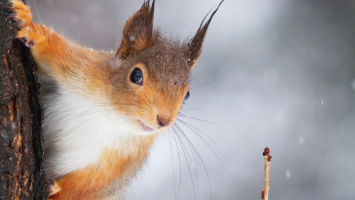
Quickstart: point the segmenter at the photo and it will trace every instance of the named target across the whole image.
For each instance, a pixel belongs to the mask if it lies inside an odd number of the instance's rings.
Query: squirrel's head
[[[153,29],[153,20],[155,0],[150,4],[150,0],[146,0],[140,10],[128,19],[124,27],[122,40],[118,49],[111,63],[112,75],[109,82],[112,86],[108,93],[113,104],[127,119],[125,126],[132,132],[142,135],[147,135],[152,133],[163,132],[169,129],[175,122],[184,100],[189,97],[189,77],[202,51],[202,48],[208,27],[214,15],[220,6],[214,11],[209,19],[206,23],[202,22],[195,36],[188,42],[182,43],[178,40],[161,36],[158,30]]]

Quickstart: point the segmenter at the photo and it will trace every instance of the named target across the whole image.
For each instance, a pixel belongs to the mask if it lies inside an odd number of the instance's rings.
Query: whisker
[[[201,130],[190,124],[180,119],[177,119],[177,120],[188,128],[196,134],[207,144],[208,144],[206,140],[202,137],[195,131],[194,132],[193,128],[205,135],[209,140],[210,138],[210,142],[211,140],[212,142],[217,148],[221,154],[224,158],[226,160],[227,160],[221,149],[220,149],[214,140],[208,135]]]
[[[178,199],[176,198],[177,196],[175,182],[175,172],[174,168],[175,170],[174,163],[173,154],[173,150],[171,140],[170,134],[169,133],[170,146],[170,151],[172,156],[171,163],[172,161],[173,175],[173,179],[174,191],[175,199]],[[172,132],[168,132],[170,133]]]
[[[150,100],[149,99],[147,96],[144,91],[142,91],[143,94],[148,102],[147,104],[150,108],[152,110],[151,106],[149,104],[151,104]],[[149,104],[148,103],[149,103]]]
[[[179,195],[181,183],[181,163],[179,150],[176,139],[175,134],[173,134],[175,142],[177,148],[176,148],[177,150],[179,162],[179,172],[180,170],[179,179],[179,183],[178,192],[176,198],[177,200]]]
[[[235,178],[234,178],[230,172],[224,164],[218,155],[209,144],[198,134],[194,131],[193,132],[197,134],[197,136],[203,140],[204,141],[205,141],[205,144],[210,148],[213,153],[217,158],[219,160],[223,167],[234,181],[237,183],[238,183]],[[186,125],[185,125],[185,126],[189,127]]]
[[[190,89],[192,91],[198,88],[205,86],[216,86],[213,84],[198,84],[200,85],[191,86]]]
[[[70,132],[83,125],[89,122],[89,121],[97,119],[102,118],[102,116],[97,116],[99,117],[91,118],[81,123],[69,130],[69,132]],[[121,115],[120,118],[116,119],[116,120],[125,118],[126,117],[128,116],[124,116],[122,117]],[[107,116],[106,114],[105,116]]]
[[[152,108],[145,100],[138,96],[139,99],[146,105],[150,108],[151,111],[152,109]],[[143,94],[145,93],[143,92],[142,92]]]
[[[204,109],[198,108],[192,108],[183,110],[180,111],[181,113],[194,110],[198,110],[206,112],[210,114],[214,114],[213,113],[208,111]]]
[[[229,134],[229,136],[233,139],[236,144],[238,144],[234,137],[233,137],[231,133],[221,126],[215,123],[205,120],[195,118],[186,116],[187,115],[183,115],[180,113],[177,115],[190,119],[200,121],[208,123],[216,126],[220,128],[225,131],[225,132]]]
[[[200,155],[197,150],[193,145],[189,139],[183,131],[181,129],[181,132],[184,137],[188,142],[193,149],[193,153],[194,151],[195,153],[196,154],[198,159],[196,159],[200,162],[198,162],[200,167],[202,166],[204,170],[201,169],[202,173],[204,171],[207,177],[210,193],[211,200],[212,198],[212,190],[209,177],[206,167]],[[203,178],[205,177],[203,176],[202,176]]]
[[[197,74],[192,77],[191,76],[190,82],[191,82],[199,76],[207,71],[213,69],[211,67],[209,68],[207,68]]]
[[[51,114],[52,113],[54,112],[52,111],[47,111],[47,117],[50,117],[55,118],[61,115],[63,115],[67,113],[68,112],[74,111],[75,109],[76,108],[72,109],[59,113],[55,115]],[[110,109],[100,110],[96,110],[88,113],[85,111],[81,111],[81,113],[87,115],[99,113],[110,111],[112,111],[112,108],[108,108]]]
[[[187,159],[185,149],[187,152],[187,150],[182,141],[179,135],[178,136],[178,132],[175,131],[177,137],[179,142],[184,154],[187,165],[189,170],[190,176],[192,182],[195,198],[196,199],[197,199],[196,192],[196,190],[192,175],[188,160]],[[189,154],[190,160],[191,158]],[[172,127],[173,129],[175,128],[173,127]]]
[[[196,162],[196,160],[198,161],[194,152],[194,149],[189,145],[192,145],[190,141],[186,141],[188,142],[187,144],[190,149],[190,150],[192,153],[193,157]],[[174,126],[176,127],[179,132],[183,132],[181,128],[176,124],[178,123],[175,123]],[[191,162],[194,162],[191,157],[190,154],[188,154],[190,159]],[[195,169],[196,177],[197,181],[198,180],[197,177],[197,173]],[[185,140],[189,140],[187,139],[183,137]],[[186,152],[188,153],[188,151]]]

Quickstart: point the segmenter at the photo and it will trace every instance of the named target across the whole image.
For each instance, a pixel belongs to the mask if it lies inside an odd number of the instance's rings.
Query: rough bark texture
[[[11,20],[5,20],[8,15],[8,10],[2,7],[8,0],[0,0],[0,199],[47,199],[48,193],[48,185],[43,171],[42,160],[43,153],[42,148],[42,139],[41,135],[43,116],[42,108],[39,102],[39,85],[36,77],[33,73],[35,66],[31,55],[28,48],[22,45],[19,41],[14,39],[16,33],[15,22]]]

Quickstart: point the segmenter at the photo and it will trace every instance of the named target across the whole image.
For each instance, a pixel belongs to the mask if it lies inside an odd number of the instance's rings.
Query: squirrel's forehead
[[[166,59],[173,59],[171,58],[178,59],[176,58],[185,59],[186,61],[187,57],[188,56],[184,55],[187,49],[186,44],[182,43],[179,42],[181,41],[169,39],[165,39],[163,40],[156,41],[152,47],[148,49],[148,51],[146,53],[157,58],[158,59],[162,59],[158,56],[162,56]]]
[[[152,77],[153,79],[160,80],[165,83],[169,85],[179,85],[184,86],[189,84],[189,78],[190,74],[189,71],[181,67],[179,67],[168,65],[164,65],[166,66],[161,66],[154,68],[156,69],[150,70],[148,68],[149,77]]]
[[[145,56],[145,60],[144,64],[145,64],[147,68],[149,73],[156,75],[162,79],[169,80],[174,82],[178,81],[182,82],[189,79],[190,72],[190,68],[188,65],[188,61],[183,52],[180,48],[172,47],[171,48],[165,47],[167,48],[162,48],[148,52],[147,51],[148,55]]]
[[[170,82],[177,82],[181,84],[183,84],[183,82],[188,82],[190,74],[190,68],[189,68],[186,60],[183,60],[179,58],[175,59],[169,58],[171,59],[166,59],[167,61],[160,60],[156,62],[152,62],[147,66],[149,74],[152,75],[156,76],[161,79],[165,82],[169,81]]]

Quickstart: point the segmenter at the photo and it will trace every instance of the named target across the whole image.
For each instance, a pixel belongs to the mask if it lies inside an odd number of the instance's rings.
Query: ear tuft
[[[116,56],[122,59],[126,59],[130,55],[135,52],[142,52],[152,44],[153,40],[153,26],[154,10],[155,0],[153,0],[151,7],[150,4],[150,0],[145,0],[142,7],[132,17],[128,19],[124,27],[123,32],[123,37],[120,46],[116,52]]]
[[[188,60],[188,65],[190,66],[191,70],[194,68],[195,64],[199,58],[202,51],[202,46],[203,48],[204,41],[207,31],[208,28],[211,22],[213,17],[218,10],[220,6],[224,1],[225,0],[222,0],[219,4],[218,6],[211,15],[208,21],[204,24],[204,22],[209,13],[207,14],[201,23],[200,26],[195,35],[188,43],[188,50],[187,54]]]

